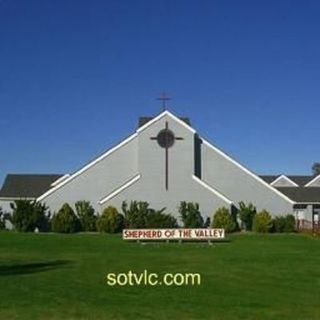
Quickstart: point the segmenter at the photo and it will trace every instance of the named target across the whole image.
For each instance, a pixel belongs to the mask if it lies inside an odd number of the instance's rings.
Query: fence
[[[320,231],[320,222],[318,221],[310,221],[302,219],[301,220],[297,220],[297,230],[301,231],[304,230],[311,230]]]

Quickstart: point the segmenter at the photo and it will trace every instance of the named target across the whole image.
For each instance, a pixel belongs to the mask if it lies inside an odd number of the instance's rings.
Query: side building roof
[[[298,203],[320,203],[320,187],[306,187],[304,186],[315,177],[311,175],[308,176],[304,175],[285,175],[287,177],[298,185],[298,187],[274,187],[279,191],[292,200]],[[263,180],[270,184],[282,175],[259,175]]]
[[[8,174],[5,179],[2,187],[0,191],[0,198],[36,198],[45,192],[50,188],[52,183],[63,176],[62,174]]]
[[[302,187],[304,186],[315,177],[311,175],[284,175],[288,178],[294,182],[298,185]],[[265,181],[270,184],[282,175],[280,174],[278,175],[260,175],[260,179],[261,178]]]
[[[277,187],[277,191],[278,190],[288,197],[294,201],[298,203],[320,203],[320,187]]]

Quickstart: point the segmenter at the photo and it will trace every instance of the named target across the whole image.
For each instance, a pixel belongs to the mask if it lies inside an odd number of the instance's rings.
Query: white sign
[[[207,240],[222,239],[225,237],[225,233],[224,229],[203,229],[205,228],[197,229],[188,229],[179,228],[175,229],[123,229],[123,240]]]

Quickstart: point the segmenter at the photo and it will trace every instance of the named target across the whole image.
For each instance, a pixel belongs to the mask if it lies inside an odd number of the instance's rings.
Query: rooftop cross
[[[167,108],[166,101],[172,100],[171,99],[170,97],[166,95],[166,92],[162,92],[159,98],[156,99],[162,101],[162,108],[163,110],[161,111],[165,111]]]

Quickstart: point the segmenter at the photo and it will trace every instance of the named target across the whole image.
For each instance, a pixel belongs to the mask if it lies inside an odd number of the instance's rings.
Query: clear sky
[[[320,2],[316,0],[232,0],[144,0],[72,0],[0,0],[0,183],[7,173],[62,173],[71,172],[134,132],[138,116],[158,114],[161,109],[159,101],[155,99],[163,89],[173,97],[169,109],[177,115],[190,117],[193,125],[201,134],[255,172],[263,174],[274,173],[309,174],[313,162],[320,161],[319,126],[320,104]]]

